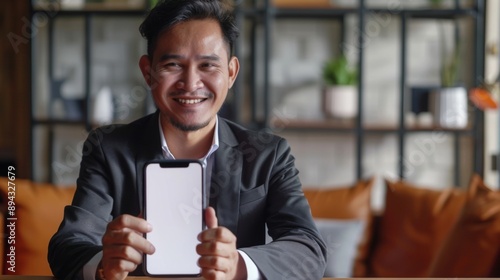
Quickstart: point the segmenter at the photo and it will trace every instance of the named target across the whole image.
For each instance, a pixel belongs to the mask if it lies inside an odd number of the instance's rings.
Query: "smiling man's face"
[[[142,72],[152,91],[153,98],[161,113],[164,120],[174,127],[183,131],[195,131],[207,127],[212,127],[215,123],[215,116],[221,107],[236,78],[239,68],[238,60],[234,57],[230,57],[228,47],[225,41],[220,27],[217,21],[209,19],[191,20],[177,24],[160,34],[157,39],[152,58],[145,56],[141,58],[140,65]]]

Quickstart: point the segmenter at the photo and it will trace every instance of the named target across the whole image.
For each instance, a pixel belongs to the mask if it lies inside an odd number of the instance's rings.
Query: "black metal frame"
[[[33,97],[31,103],[30,121],[31,125],[31,143],[32,153],[34,153],[34,147],[36,140],[34,137],[34,129],[38,126],[46,126],[48,129],[48,163],[49,167],[48,180],[53,183],[53,172],[51,164],[53,161],[53,155],[54,149],[53,144],[55,136],[55,126],[82,126],[88,131],[92,130],[92,125],[89,119],[89,105],[91,96],[90,92],[92,80],[91,81],[92,58],[92,22],[95,16],[106,17],[106,16],[125,17],[139,17],[144,15],[147,8],[147,6],[140,10],[66,10],[50,11],[38,9],[31,5],[31,19],[38,13],[46,13],[48,21],[48,63],[49,83],[54,82],[54,21],[63,17],[83,17],[84,21],[84,28],[83,32],[84,40],[84,61],[85,67],[84,76],[84,91],[85,109],[83,113],[82,120],[74,120],[54,119],[50,117],[47,119],[37,119],[34,115],[34,110]],[[31,72],[31,95],[35,94],[34,90],[35,74],[34,60],[31,59],[32,63]],[[34,178],[36,165],[34,155],[31,158],[32,165],[31,172],[31,178]],[[31,57],[35,56],[36,46],[34,40],[31,40]],[[147,5],[147,0],[144,4]]]
[[[334,20],[343,19],[348,14],[358,14],[360,33],[358,42],[361,46],[364,40],[363,35],[365,27],[365,20],[368,12],[387,13],[387,10],[367,7],[366,0],[358,0],[358,8],[304,9],[276,8],[272,4],[270,0],[265,0],[262,8],[258,7],[257,1],[253,0],[250,8],[240,7],[236,13],[252,21],[252,30],[251,39],[253,46],[251,56],[252,65],[250,65],[251,76],[250,85],[252,96],[252,108],[251,125],[260,128],[266,128],[270,126],[270,88],[269,55],[272,42],[270,36],[270,30],[273,20],[277,18],[295,18],[299,19],[318,18]],[[366,134],[396,133],[398,138],[398,155],[399,159],[398,174],[401,179],[405,178],[404,162],[405,154],[405,138],[407,134],[426,131],[432,132],[434,129],[420,129],[416,130],[408,129],[405,125],[406,82],[407,52],[407,23],[413,18],[452,19],[460,17],[472,17],[474,21],[475,32],[474,61],[473,77],[482,77],[484,73],[484,0],[476,0],[474,8],[461,8],[458,0],[454,0],[454,7],[450,9],[418,9],[411,10],[403,9],[399,11],[401,22],[401,44],[399,126],[394,130],[371,130],[363,127],[363,110],[358,110],[358,116],[352,129],[341,128],[323,129],[303,127],[297,130],[308,130],[341,133],[354,133],[356,138],[356,175],[358,179],[363,178],[364,174],[362,161],[363,157],[363,140]],[[454,139],[453,143],[454,159],[456,163],[454,169],[454,182],[455,186],[460,186],[460,161],[461,157],[460,144],[460,138],[467,134],[473,138],[474,173],[484,174],[484,113],[475,108],[472,129],[444,129],[442,130],[452,134]],[[260,22],[264,27],[264,58],[265,64],[264,75],[264,104],[259,104],[256,95],[257,82],[256,78],[258,74],[256,69],[257,59],[255,51],[258,39],[255,30]],[[358,96],[358,108],[363,108],[363,95],[364,91],[363,78],[363,71],[359,71]],[[360,50],[358,58],[358,69],[364,69],[364,53]],[[262,105],[265,109],[263,120],[258,117],[255,109]],[[241,108],[242,103],[234,103],[235,108]],[[476,87],[480,82],[478,78],[474,83]],[[500,166],[500,156],[498,165]]]
[[[258,0],[251,0],[251,7],[245,7],[243,1],[236,1],[235,17],[238,25],[242,27],[245,19],[251,20],[251,31],[250,37],[252,46],[251,51],[250,79],[249,83],[252,99],[251,125],[255,128],[269,128],[270,119],[271,99],[269,58],[272,43],[271,28],[275,18],[318,18],[344,21],[345,16],[349,14],[358,14],[360,33],[358,40],[358,44],[363,44],[363,37],[367,12],[387,13],[387,10],[368,8],[365,0],[359,0],[358,8],[333,9],[283,9],[274,7],[271,0],[264,0],[262,7],[258,7]],[[399,123],[398,128],[393,130],[371,130],[363,127],[363,110],[358,110],[359,114],[352,129],[341,128],[337,129],[330,129],[326,132],[354,133],[356,140],[356,175],[358,179],[363,178],[363,140],[366,134],[396,133],[398,138],[398,155],[399,159],[398,172],[400,178],[404,178],[404,158],[405,136],[409,133],[426,131],[422,130],[413,131],[406,128],[404,120],[405,109],[406,71],[406,49],[407,21],[412,18],[453,18],[467,16],[475,18],[474,77],[482,77],[484,73],[484,0],[476,0],[474,8],[466,9],[459,8],[459,1],[455,0],[455,7],[451,9],[435,10],[431,9],[417,10],[401,10],[399,14],[401,18],[401,65]],[[91,72],[92,66],[91,55],[92,21],[95,16],[142,16],[146,10],[146,6],[144,10],[124,11],[58,11],[57,15],[49,18],[49,73],[51,81],[53,80],[53,20],[61,16],[82,16],[85,20],[85,62],[86,66],[85,75],[85,99],[88,105],[90,99]],[[474,171],[483,175],[484,167],[484,116],[482,112],[476,109],[474,113],[474,122],[471,130],[445,130],[454,135],[455,172],[454,181],[459,186],[460,156],[460,135],[471,135],[474,140]],[[34,116],[32,103],[31,114],[32,137],[34,128],[39,125],[45,125],[49,127],[49,143],[52,143],[54,125],[84,125],[87,130],[92,129],[88,117],[88,106],[82,122],[58,120],[37,120]],[[235,84],[234,97],[231,103],[234,121],[241,122],[241,115],[237,113],[243,105],[243,88],[244,66]],[[256,51],[258,39],[257,29],[259,25],[264,27],[264,71],[259,73],[256,67],[258,59]],[[264,79],[263,100],[261,105],[257,94],[257,74],[263,74]],[[363,71],[359,71],[358,100],[358,108],[363,108]],[[358,58],[358,69],[364,69],[364,53],[360,50]],[[241,40],[235,43],[235,55],[241,55]],[[263,119],[259,118],[257,109],[261,106],[264,110]],[[31,7],[32,16],[44,10],[36,10]],[[32,68],[32,85],[35,80],[34,66]],[[32,43],[32,57],[36,47]],[[497,166],[500,166],[500,157],[498,157]],[[481,81],[477,80],[474,84],[478,85]],[[35,139],[31,138],[33,148]],[[31,165],[35,166],[33,157]],[[34,168],[32,168],[32,178],[34,174]],[[50,150],[49,157],[53,156]],[[50,157],[49,163],[53,161]]]

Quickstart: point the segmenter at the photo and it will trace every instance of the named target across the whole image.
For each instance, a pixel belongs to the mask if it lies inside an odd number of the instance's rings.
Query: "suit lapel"
[[[219,149],[215,152],[214,165],[212,172],[211,179],[209,205],[215,208],[219,223],[219,225],[226,227],[236,234],[237,230],[239,211],[239,190],[242,168],[242,156],[239,150],[235,148],[238,143],[234,135],[223,118],[219,118]]]
[[[144,128],[140,133],[139,144],[139,148],[136,155],[136,170],[137,174],[136,181],[137,191],[141,213],[143,208],[143,189],[144,175],[143,173],[145,164],[150,161],[159,160],[164,158],[162,153],[158,122],[159,118],[159,110],[155,114],[151,115]]]
[[[243,158],[241,153],[236,147],[239,143],[224,119],[219,118],[219,147],[215,153],[214,160],[214,165],[212,171],[209,198],[209,205],[215,208],[220,225],[226,227],[236,234],[239,214],[239,191],[242,169]],[[137,175],[136,179],[137,193],[141,212],[143,208],[143,173],[145,164],[150,161],[165,159],[162,152],[158,123],[159,114],[158,110],[155,114],[151,115],[143,130],[140,131],[141,135],[138,142],[139,148],[136,155],[136,169]]]

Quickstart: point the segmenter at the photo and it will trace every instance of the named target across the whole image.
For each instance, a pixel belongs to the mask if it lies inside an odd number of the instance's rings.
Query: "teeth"
[[[194,104],[199,103],[203,101],[203,99],[178,99],[179,102],[185,104]]]

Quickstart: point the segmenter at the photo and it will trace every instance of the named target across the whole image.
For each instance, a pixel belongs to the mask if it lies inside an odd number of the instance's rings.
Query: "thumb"
[[[215,211],[213,207],[207,207],[205,211],[205,221],[208,229],[213,228],[214,228],[218,226],[218,222]]]

